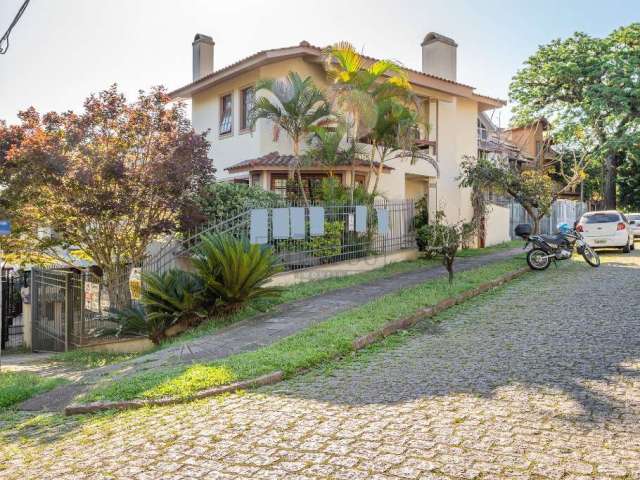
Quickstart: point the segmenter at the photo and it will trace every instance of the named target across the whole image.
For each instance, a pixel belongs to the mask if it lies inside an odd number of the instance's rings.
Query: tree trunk
[[[616,191],[617,169],[619,162],[619,156],[615,153],[611,152],[606,155],[604,170],[603,192],[604,202],[604,209],[616,209]]]
[[[532,235],[536,235],[539,234],[541,216],[539,216],[538,212],[532,208],[521,204],[531,219],[533,223],[532,231]]]
[[[536,235],[540,233],[540,220],[537,215],[533,215],[532,217],[533,223],[533,234]]]
[[[451,255],[447,253],[446,252],[443,258],[445,267],[448,273],[448,280],[450,287],[453,283],[454,276],[453,267],[454,261],[455,259],[455,255]]]
[[[103,274],[102,281],[108,293],[109,299],[110,310],[114,311],[118,311],[131,306],[131,297],[129,287],[129,281],[130,267],[123,265],[107,267],[103,269]]]
[[[301,164],[299,156],[299,139],[294,140],[294,145],[295,167],[295,171],[297,176],[298,184],[304,203],[305,207],[309,208],[309,204],[304,187],[301,174]]]

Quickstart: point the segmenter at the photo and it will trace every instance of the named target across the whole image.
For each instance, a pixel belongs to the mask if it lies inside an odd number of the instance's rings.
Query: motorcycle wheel
[[[529,251],[527,255],[527,262],[529,266],[533,270],[542,271],[549,267],[551,260],[547,255],[548,255],[543,249],[536,248]]]
[[[582,256],[587,263],[593,267],[597,267],[600,266],[600,259],[598,254],[589,246],[585,245],[585,246],[582,252]]]

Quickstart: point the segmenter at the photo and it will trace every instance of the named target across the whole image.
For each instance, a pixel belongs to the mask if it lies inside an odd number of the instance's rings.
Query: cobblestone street
[[[603,254],[604,264],[596,270],[579,261],[526,276],[496,292],[484,295],[441,315],[439,324],[421,324],[396,346],[387,346],[329,370],[317,371],[269,388],[185,405],[119,413],[96,418],[11,421],[0,435],[0,479],[49,478],[187,479],[196,478],[311,479],[462,479],[533,479],[640,478],[640,250],[632,255]]]

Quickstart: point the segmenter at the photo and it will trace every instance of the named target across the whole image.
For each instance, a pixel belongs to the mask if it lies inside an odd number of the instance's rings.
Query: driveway
[[[261,391],[185,405],[121,413],[107,418],[26,424],[5,432],[0,449],[0,478],[183,478],[247,478],[300,479],[419,478],[423,479],[492,478],[572,479],[587,478],[640,478],[640,250],[633,255],[606,254],[602,268],[592,269],[581,261],[526,276],[504,288],[449,311],[438,325],[422,324],[397,346],[382,348],[330,370],[318,371]]]

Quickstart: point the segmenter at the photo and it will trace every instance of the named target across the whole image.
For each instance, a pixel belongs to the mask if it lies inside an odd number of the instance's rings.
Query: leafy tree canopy
[[[585,138],[589,140],[588,153],[606,160],[604,193],[608,206],[615,206],[615,185],[616,169],[626,156],[625,151],[637,144],[640,133],[640,40],[640,23],[635,23],[615,30],[605,38],[595,38],[583,33],[577,33],[564,40],[559,39],[541,47],[525,62],[525,66],[515,75],[510,86],[510,99],[515,102],[514,119],[516,124],[530,123],[543,116],[550,120],[558,137],[570,138],[577,127],[584,130]]]
[[[114,86],[87,98],[82,112],[48,113],[42,116],[32,108],[20,113],[21,124],[14,127],[0,122],[0,215],[11,220],[14,228],[11,236],[0,238],[0,247],[5,253],[18,253],[25,260],[43,254],[55,257],[61,247],[76,246],[109,274],[140,258],[153,238],[176,227],[193,194],[213,176],[212,162],[207,156],[209,145],[204,136],[193,131],[180,103],[169,104],[170,99],[163,88],[157,86],[148,93],[141,92],[132,104]]]

